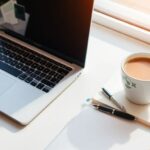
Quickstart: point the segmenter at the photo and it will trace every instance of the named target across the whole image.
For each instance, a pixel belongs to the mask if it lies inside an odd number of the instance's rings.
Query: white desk
[[[93,24],[92,26],[89,43],[88,53],[86,67],[83,73],[78,80],[74,83],[55,101],[50,105],[35,119],[27,126],[23,128],[17,124],[5,117],[0,114],[0,149],[5,150],[11,150],[9,149],[18,150],[43,150],[58,134],[64,127],[80,110],[82,101],[89,97],[91,97],[99,90],[100,86],[104,84],[110,76],[115,70],[119,64],[117,63],[124,50],[128,51],[133,52],[145,51],[150,52],[150,45],[143,43],[116,32],[108,29],[104,27]]]

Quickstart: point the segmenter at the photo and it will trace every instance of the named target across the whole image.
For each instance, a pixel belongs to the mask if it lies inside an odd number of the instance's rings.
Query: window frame
[[[96,0],[94,5],[94,9],[93,18],[92,17],[93,22],[100,24],[118,31],[135,38],[143,41],[150,44],[150,16],[146,14],[132,9],[110,1],[111,0]]]

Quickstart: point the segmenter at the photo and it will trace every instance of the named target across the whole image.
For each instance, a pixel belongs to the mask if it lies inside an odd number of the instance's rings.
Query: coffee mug
[[[136,104],[149,104],[150,102],[150,53],[136,53],[128,56],[123,62],[121,67],[122,73],[122,78],[123,84],[125,91],[126,98],[130,101]]]

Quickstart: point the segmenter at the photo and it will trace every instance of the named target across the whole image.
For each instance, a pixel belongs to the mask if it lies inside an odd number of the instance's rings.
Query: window
[[[94,12],[93,19],[94,22],[98,23],[118,31],[129,35],[133,37],[141,40],[145,42],[150,43],[150,0],[95,0]]]

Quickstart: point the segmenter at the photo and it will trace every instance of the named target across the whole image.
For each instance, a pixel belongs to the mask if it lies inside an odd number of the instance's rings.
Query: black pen
[[[142,124],[147,126],[150,127],[150,122],[148,122],[137,117],[131,114],[124,112],[121,111],[117,109],[103,103],[94,99],[87,99],[87,100],[93,107],[99,111],[104,112],[104,113],[112,115],[120,118],[125,119],[129,121],[135,121]]]

